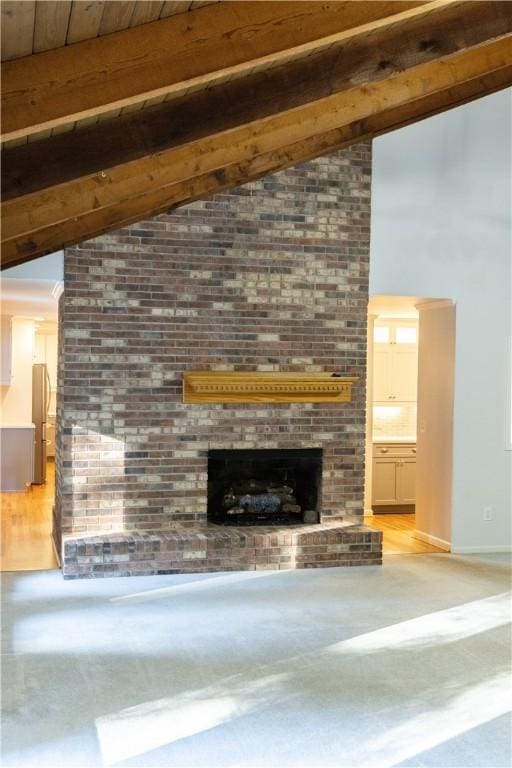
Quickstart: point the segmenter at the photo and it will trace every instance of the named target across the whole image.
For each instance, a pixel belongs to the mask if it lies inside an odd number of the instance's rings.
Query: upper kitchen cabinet
[[[374,381],[373,398],[374,402],[386,403],[415,402],[417,398],[418,336],[418,326],[416,320],[376,319],[374,326]]]
[[[1,354],[0,377],[0,385],[10,385],[12,377],[12,322],[10,316],[1,316]]]

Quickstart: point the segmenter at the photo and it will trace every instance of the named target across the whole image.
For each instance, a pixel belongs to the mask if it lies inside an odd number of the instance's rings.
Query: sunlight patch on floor
[[[256,712],[267,706],[287,706],[293,674],[293,667],[286,673],[272,674],[250,681],[243,675],[237,675],[202,689],[143,703],[95,720],[96,730],[104,765],[112,765],[223,725],[233,720]],[[437,746],[509,712],[511,707],[510,696],[511,679],[507,672],[465,689],[463,685],[456,683],[440,688],[434,700],[428,698],[422,706],[422,712],[406,719],[399,708],[394,715],[395,727],[390,727],[389,717],[382,719],[375,713],[374,726],[375,736],[363,740],[345,741],[344,765],[354,768],[388,768]],[[357,731],[359,719],[355,717],[352,728]],[[344,702],[342,685],[340,691],[340,706]],[[347,717],[354,718],[354,714],[347,707]]]
[[[509,673],[503,673],[457,694],[454,686],[455,696],[446,703],[430,711],[420,714],[393,728],[386,728],[384,732],[363,744],[357,754],[351,755],[353,768],[376,766],[380,768],[391,768],[395,765],[440,745],[470,730],[512,711],[510,695],[512,679]],[[446,695],[446,691],[440,691],[440,697]]]
[[[342,641],[329,647],[329,652],[340,653],[357,653],[364,654],[395,649],[401,650],[421,646],[433,646],[448,642],[453,642],[511,623],[511,592],[504,593],[425,615]]]
[[[317,649],[253,668],[247,673],[227,677],[213,685],[202,689],[144,703],[96,720],[96,729],[105,763],[110,765],[219,726],[277,701],[284,707],[291,691],[284,684],[293,680],[297,671],[312,665],[329,666],[329,655],[346,656],[347,664],[365,664],[364,656],[369,653],[404,651],[420,648],[424,650],[470,637],[502,626],[510,621],[510,597],[508,592],[419,617]],[[427,711],[401,723],[399,709],[394,720],[398,725],[379,734],[379,717],[375,719],[376,738],[363,744],[346,745],[352,768],[377,765],[385,768],[508,712],[510,679],[507,675],[500,675],[462,691],[458,684],[441,688],[434,700],[440,703],[429,711],[430,692],[423,706]],[[342,665],[335,674],[340,675],[340,705],[344,700]]]
[[[115,714],[97,718],[95,724],[104,764],[110,765],[145,753],[184,738],[203,732],[246,714],[274,700],[287,676],[280,674],[265,677],[249,683],[237,675],[230,683],[215,685],[196,691],[148,702],[122,710]]]
[[[283,575],[283,571],[245,571],[208,577],[185,583],[172,585],[171,586],[148,590],[110,598],[110,602],[114,603],[123,602],[141,602],[180,595],[185,593],[205,590],[228,584],[233,584],[241,582],[250,581],[258,578],[279,575]]]
[[[508,624],[511,618],[509,593],[507,592],[421,616],[336,642],[322,649],[322,653],[353,655],[363,655],[385,651],[395,651],[423,647],[433,647],[467,638]],[[90,620],[88,607],[68,607],[50,611],[44,610],[17,620],[12,630],[12,651],[18,653],[52,654],[57,651],[87,654],[93,652],[150,655],[148,648],[136,641],[128,618],[124,616],[120,606],[133,604],[116,596],[108,601],[115,604],[104,616],[104,629],[115,631],[121,621],[126,621],[126,632],[121,633],[115,650],[111,647],[109,631],[98,632]],[[185,597],[219,586],[243,583],[269,575],[277,576],[281,573],[264,571],[230,574],[127,595],[134,601],[150,601],[156,598]],[[151,646],[161,648],[166,629],[156,623],[147,632],[153,639]],[[215,611],[215,601],[202,607],[203,620],[209,610]],[[54,632],[48,634],[47,625],[50,613]],[[306,660],[310,653],[306,652],[295,657]],[[222,599],[222,590],[215,599]],[[180,613],[180,623],[184,620]]]

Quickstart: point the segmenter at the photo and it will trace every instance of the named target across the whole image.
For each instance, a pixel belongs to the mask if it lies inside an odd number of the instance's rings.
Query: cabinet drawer
[[[373,445],[373,457],[392,458],[416,458],[416,444],[390,444],[380,443]]]

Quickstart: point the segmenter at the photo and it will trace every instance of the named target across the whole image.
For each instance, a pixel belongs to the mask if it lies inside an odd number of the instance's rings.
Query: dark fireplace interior
[[[260,449],[254,450],[209,450],[208,455],[208,521],[226,525],[275,525],[309,523],[318,523],[320,519],[319,508],[321,495],[322,449]]]

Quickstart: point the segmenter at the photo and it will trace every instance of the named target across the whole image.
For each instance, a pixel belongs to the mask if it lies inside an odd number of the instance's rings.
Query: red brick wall
[[[323,447],[324,453],[322,516],[363,513],[366,337],[370,220],[371,144],[364,143],[234,190],[114,232],[65,251],[65,291],[61,301],[60,379],[58,408],[57,511],[64,533],[127,530],[165,530],[174,522],[194,523],[206,520],[206,458],[208,448]],[[336,371],[360,377],[351,404],[209,405],[182,404],[182,371],[197,368],[276,371]]]

